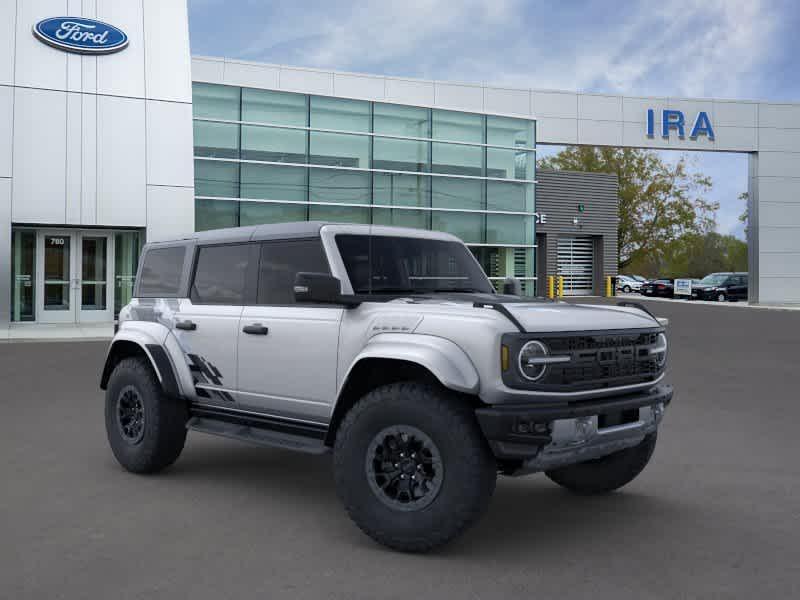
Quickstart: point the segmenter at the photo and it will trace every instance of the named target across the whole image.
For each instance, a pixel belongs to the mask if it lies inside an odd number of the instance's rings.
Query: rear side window
[[[287,305],[295,303],[294,292],[294,284],[296,273],[302,272],[331,273],[320,239],[311,240],[297,240],[262,243],[261,252],[257,304]]]
[[[174,297],[178,295],[186,251],[186,246],[151,248],[145,254],[142,265],[137,294],[140,297]]]
[[[191,299],[193,303],[202,304],[220,304],[239,305],[243,303],[250,244],[236,244],[233,245],[199,247],[193,282],[191,289]]]

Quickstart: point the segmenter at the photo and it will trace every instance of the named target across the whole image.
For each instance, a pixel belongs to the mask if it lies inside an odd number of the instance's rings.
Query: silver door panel
[[[184,354],[195,381],[198,396],[205,402],[228,404],[235,401],[234,393],[237,385],[237,340],[242,307],[223,305],[196,305],[186,298],[179,301],[179,310],[174,316],[175,323],[171,329]],[[190,321],[196,325],[196,329],[189,331],[176,328],[177,322]]]
[[[325,420],[329,419],[336,396],[337,354],[339,331],[343,309],[336,307],[292,306],[246,306],[242,313],[238,349],[239,360],[237,401],[244,406],[274,414]],[[249,335],[242,330],[245,326],[259,324],[268,328],[267,335]]]

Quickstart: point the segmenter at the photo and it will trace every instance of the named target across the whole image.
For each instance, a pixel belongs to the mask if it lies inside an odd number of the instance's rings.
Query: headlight
[[[541,341],[533,340],[526,343],[520,351],[518,360],[520,371],[525,378],[531,381],[538,381],[545,373],[548,364],[544,360],[548,353],[547,348]]]

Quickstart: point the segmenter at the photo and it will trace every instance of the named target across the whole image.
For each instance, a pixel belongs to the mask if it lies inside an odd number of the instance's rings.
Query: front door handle
[[[192,331],[197,329],[197,324],[189,320],[182,321],[177,321],[174,328],[182,330]]]
[[[247,334],[258,335],[267,335],[269,331],[268,327],[264,326],[259,323],[254,323],[256,324],[247,325],[243,327],[242,331]]]

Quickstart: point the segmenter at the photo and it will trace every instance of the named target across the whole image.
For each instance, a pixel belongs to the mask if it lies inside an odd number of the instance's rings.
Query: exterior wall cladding
[[[27,227],[122,229],[143,231],[149,241],[177,237],[195,228],[195,174],[193,158],[192,82],[302,94],[312,98],[347,99],[478,115],[486,126],[484,139],[449,139],[418,163],[433,171],[437,152],[448,151],[450,158],[441,161],[451,172],[414,174],[420,178],[434,178],[454,203],[398,207],[391,215],[429,215],[431,227],[437,214],[451,227],[486,221],[474,229],[473,248],[487,266],[530,276],[533,244],[519,235],[503,248],[497,234],[547,232],[560,218],[540,189],[540,207],[532,206],[535,172],[530,159],[521,178],[507,158],[521,148],[489,150],[488,123],[495,118],[535,121],[535,144],[615,146],[689,151],[738,152],[749,154],[749,216],[750,300],[757,303],[800,303],[800,103],[629,96],[494,87],[486,85],[371,75],[190,56],[186,0],[7,0],[0,2],[0,327],[10,320],[12,230]],[[60,15],[93,18],[113,24],[129,35],[130,45],[120,52],[102,56],[71,54],[46,46],[34,37],[31,29],[39,20]],[[483,185],[478,206],[459,209],[460,196],[452,198],[456,180]],[[678,110],[685,117],[686,131],[661,131],[660,117]],[[689,127],[702,114],[713,127],[714,135],[691,136]],[[525,191],[524,203],[488,191],[515,186]],[[417,141],[436,143],[435,136],[426,134],[394,144],[399,154]],[[548,224],[523,226],[533,210],[549,214]],[[587,233],[597,211],[587,199],[582,231]],[[374,208],[376,164],[367,167],[373,178],[369,211],[391,213]],[[552,248],[537,258],[545,263],[539,273],[552,271]],[[507,176],[496,177],[497,158],[503,156]],[[451,169],[465,166],[482,170],[471,177]],[[604,272],[613,266],[609,250],[603,253]],[[308,171],[322,166],[333,172],[336,166],[310,163]],[[655,128],[648,126],[648,115],[655,115]],[[575,244],[580,254],[585,257],[586,245]],[[576,203],[567,189],[567,207]],[[42,262],[37,261],[37,278],[43,274]],[[208,163],[219,158],[201,157]]]
[[[149,240],[177,237],[194,229],[191,93],[191,65],[186,1],[174,0],[3,0],[0,4],[0,326],[10,320],[12,224],[78,228],[129,228],[145,230]],[[129,46],[114,54],[94,56],[63,52],[43,44],[32,35],[33,26],[42,19],[65,15],[97,19],[114,25],[128,34]]]
[[[253,63],[215,58],[193,57],[191,78],[195,81],[470,111],[536,119],[536,144],[618,146],[689,151],[742,152],[750,155],[749,188],[750,301],[760,303],[800,303],[800,176],[800,104],[738,100],[627,96],[530,89],[510,89],[477,84],[430,81]],[[715,135],[694,137],[675,133],[647,135],[647,110],[659,116],[663,110],[680,110],[690,126],[700,112],[705,112],[713,125]]]
[[[539,169],[537,173],[536,204],[538,213],[546,215],[546,221],[536,225],[537,251],[537,270],[540,282],[544,282],[547,275],[558,275],[558,237],[591,237],[593,242],[594,258],[592,278],[592,292],[602,295],[605,291],[605,277],[618,275],[618,248],[617,243],[619,216],[618,177],[613,174],[545,170]],[[539,288],[540,295],[545,288],[544,283]],[[579,211],[579,205],[583,205],[585,210]]]

